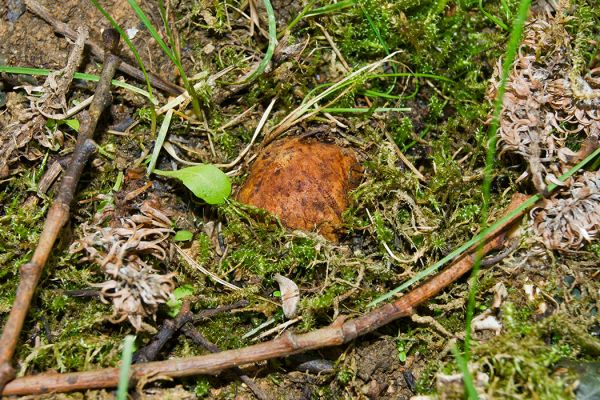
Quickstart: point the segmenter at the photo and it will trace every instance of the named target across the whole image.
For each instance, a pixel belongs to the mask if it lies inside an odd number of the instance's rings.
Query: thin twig
[[[184,301],[178,314],[175,320],[166,320],[163,324],[160,330],[149,344],[135,352],[133,356],[133,363],[143,363],[155,360],[159,352],[164,346],[175,334],[185,324],[193,319],[193,315],[190,311],[190,305],[188,301]]]
[[[95,91],[94,98],[88,112],[83,112],[80,118],[81,122],[81,128],[69,166],[62,180],[59,191],[50,209],[37,245],[31,261],[20,267],[20,279],[15,298],[0,341],[0,390],[14,375],[12,360],[16,345],[34,293],[43,269],[61,229],[69,219],[70,205],[75,194],[76,188],[84,167],[91,155],[96,150],[96,145],[92,139],[99,117],[111,101],[110,87],[112,79],[119,63],[119,58],[113,54],[118,50],[119,34],[112,30],[105,30],[103,37],[106,48],[103,71]]]
[[[398,146],[388,130],[386,129],[382,129],[385,133],[386,138],[392,145],[396,153],[401,160],[415,175],[419,180],[426,183],[428,181],[422,174],[408,159],[403,153]]]
[[[71,27],[53,17],[47,9],[34,0],[24,0],[28,10],[45,21],[53,27],[54,31],[75,41],[77,34]],[[152,74],[148,74],[151,85],[172,95],[178,95],[184,92],[182,88],[176,85],[166,81]],[[142,71],[123,61],[122,61],[117,69],[141,82],[145,82],[145,78]],[[95,57],[101,60],[105,58],[104,49],[94,41],[88,38],[85,42]]]
[[[137,351],[134,355],[134,363],[140,363],[154,361],[160,351],[169,340],[188,322],[199,322],[218,314],[230,311],[236,309],[246,307],[249,303],[246,299],[233,304],[206,310],[200,312],[195,314],[190,311],[190,306],[188,301],[184,301],[180,311],[175,320],[166,320],[160,330],[155,336],[151,343]]]
[[[326,39],[332,48],[332,49],[339,59],[346,72],[352,71],[350,67],[341,53],[335,43],[333,39],[329,34],[325,28],[320,24],[315,22],[315,26],[316,25],[320,28]]]
[[[216,354],[132,365],[130,384],[151,375],[167,376],[172,378],[206,374],[215,374],[232,367],[300,353],[322,348],[341,345],[381,327],[401,317],[410,316],[416,306],[431,298],[471,269],[477,256],[488,253],[503,246],[507,230],[512,224],[523,216],[524,210],[506,219],[503,225],[485,237],[482,249],[476,246],[472,248],[470,253],[461,255],[454,263],[426,282],[391,303],[383,305],[360,317],[345,322],[343,318],[338,318],[332,325],[303,334],[297,335],[289,331],[277,339],[239,349],[229,350]],[[108,368],[93,371],[61,374],[49,373],[16,379],[8,384],[2,393],[4,395],[19,395],[63,392],[114,387],[118,384],[119,368]],[[523,195],[513,198],[506,215],[510,215],[519,205],[526,201],[527,197]]]
[[[241,300],[237,302],[229,305],[221,306],[213,309],[209,309],[203,310],[195,314],[193,318],[193,322],[195,323],[203,321],[216,315],[221,313],[246,307],[248,306],[249,302],[248,300]]]

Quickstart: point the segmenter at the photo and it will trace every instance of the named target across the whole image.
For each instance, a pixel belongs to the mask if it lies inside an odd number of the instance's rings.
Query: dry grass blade
[[[332,85],[314,97],[307,99],[298,107],[290,113],[266,135],[263,142],[263,146],[271,142],[284,132],[302,120],[317,114],[321,109],[328,106],[319,107],[312,109],[322,100],[344,88],[350,85],[363,74],[372,72],[394,57],[399,52],[395,52],[382,59],[361,68],[353,72],[338,82]]]
[[[178,245],[174,244],[176,250],[184,259],[189,265],[197,269],[203,273],[208,276],[216,282],[232,290],[241,290],[241,288],[230,283],[222,279],[210,271],[203,267],[199,264],[182,249]]]
[[[264,126],[277,99],[275,97],[268,106],[261,118],[247,147],[242,150],[236,159],[229,163],[225,164],[214,164],[218,167],[223,168],[231,168],[238,164],[241,161],[251,148]]]

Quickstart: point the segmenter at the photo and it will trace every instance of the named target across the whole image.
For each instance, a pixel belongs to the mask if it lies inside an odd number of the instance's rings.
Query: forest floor
[[[193,325],[203,336],[223,350],[243,347],[281,334],[281,329],[258,339],[259,334],[285,322],[276,273],[291,279],[300,289],[298,315],[287,329],[299,333],[327,326],[339,315],[355,317],[370,311],[368,304],[435,263],[481,231],[483,215],[488,225],[500,218],[514,193],[536,194],[552,171],[562,171],[561,154],[544,141],[540,173],[520,147],[501,135],[488,196],[483,193],[489,127],[498,75],[519,1],[503,1],[363,0],[293,2],[274,0],[278,43],[267,70],[250,83],[236,84],[262,60],[268,45],[267,14],[263,2],[227,0],[168,0],[166,19],[187,76],[204,83],[199,93],[203,114],[195,116],[191,107],[175,111],[156,169],[168,170],[186,167],[180,160],[221,166],[233,184],[232,198],[213,206],[197,198],[177,180],[145,172],[156,138],[152,132],[152,109],[147,99],[123,87],[114,87],[112,104],[101,119],[95,137],[98,147],[79,184],[69,224],[63,230],[44,271],[15,354],[18,377],[41,373],[82,371],[119,365],[124,336],[135,335],[138,350],[150,342],[165,321],[176,316],[184,299],[195,313],[245,300],[243,307],[217,314]],[[592,220],[583,240],[572,239],[570,249],[552,242],[536,224],[551,212],[526,214],[508,251],[494,263],[482,266],[475,294],[469,369],[481,398],[598,399],[600,281],[598,277],[599,244],[594,239],[600,220]],[[402,318],[345,345],[250,365],[243,369],[271,399],[331,398],[406,399],[419,395],[445,399],[463,398],[462,376],[452,349],[463,352],[470,287],[467,275],[415,310],[412,318]],[[290,230],[264,212],[235,200],[260,149],[266,133],[300,105],[370,63],[376,66],[318,104],[328,107],[290,126],[281,136],[307,136],[354,151],[362,172],[348,197],[349,209],[339,213],[342,226],[331,241],[313,231]],[[3,327],[15,296],[19,266],[30,259],[57,186],[46,177],[50,167],[69,159],[77,134],[76,115],[65,122],[50,120],[37,132],[0,157],[0,322]],[[519,51],[521,60],[530,49],[552,77],[580,75],[589,89],[588,123],[565,118],[554,129],[576,132],[554,144],[578,152],[588,137],[600,134],[598,111],[600,8],[594,1],[574,0],[551,7],[551,1],[534,2],[524,34],[542,38]],[[98,288],[111,279],[90,254],[100,235],[141,224],[149,206],[169,218],[170,228],[153,238],[161,258],[140,249],[140,258],[175,289],[175,298],[131,315],[119,310]],[[0,3],[0,65],[53,69],[64,68],[72,43],[16,0]],[[145,398],[254,398],[251,389],[230,374],[152,381],[136,388]],[[102,6],[129,33],[147,70],[170,82],[183,85],[179,71],[125,1],[110,1]],[[26,88],[42,85],[44,76],[0,74],[0,145],[5,151],[12,128],[26,123],[31,111]],[[53,17],[73,27],[86,26],[92,39],[100,43],[101,29],[111,26],[90,1],[39,1]],[[156,356],[160,360],[208,353],[183,335],[175,335]],[[68,109],[93,93],[93,83],[75,79],[67,97]],[[139,2],[160,34],[167,39],[158,1]],[[83,393],[48,395],[44,398],[112,398],[114,390],[91,390]],[[87,54],[79,71],[99,75],[102,63]],[[506,89],[510,101],[532,77],[525,72]],[[237,160],[266,113],[266,127],[242,158]],[[197,264],[241,290],[232,290],[196,269]],[[168,102],[168,92],[153,90],[160,106]],[[137,66],[131,51],[122,43],[122,57]],[[119,73],[117,78],[145,90],[145,85]],[[592,208],[598,215],[600,197],[591,194]],[[515,111],[514,122],[535,117]],[[271,325],[250,333],[271,319]]]

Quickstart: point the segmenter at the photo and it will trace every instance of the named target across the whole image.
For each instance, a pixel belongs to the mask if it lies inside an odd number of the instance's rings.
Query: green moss
[[[354,377],[354,373],[350,370],[346,369],[342,369],[336,374],[336,378],[339,383],[343,385],[347,385],[353,378]]]
[[[438,360],[430,362],[422,369],[418,378],[416,381],[416,393],[431,393],[435,388],[435,380],[436,382],[435,374],[441,370],[442,365]]]
[[[114,367],[120,358],[119,349],[120,341],[111,335],[100,335],[96,332],[85,334],[78,333],[70,338],[60,337],[55,343],[49,344],[43,343],[35,348],[27,344],[19,348],[18,355],[19,359],[26,360],[22,368],[26,368],[27,373],[34,371],[44,371],[52,368],[60,372],[69,372],[87,370],[93,368]]]
[[[209,237],[204,233],[200,233],[197,237],[196,242],[198,246],[198,252],[197,261],[204,265],[210,262],[213,258],[212,251],[212,243]]]
[[[559,360],[566,359],[574,359],[583,356],[577,340],[572,334],[571,321],[565,320],[565,316],[559,314],[534,324],[526,313],[517,316],[517,320],[512,318],[515,314],[510,310],[512,306],[508,304],[505,308],[512,316],[505,317],[507,332],[474,349],[474,353],[481,364],[487,366],[487,371],[490,375],[490,391],[506,398],[528,399],[533,398],[556,399],[572,398],[574,377],[557,375],[552,373],[554,367]],[[500,353],[504,357],[497,357]]]
[[[15,181],[0,193],[0,203],[2,207],[0,219],[0,226],[4,227],[0,231],[0,273],[0,313],[5,313],[9,311],[13,300],[17,283],[19,267],[29,261],[32,249],[35,248],[42,226],[43,220],[47,207],[47,202],[43,201],[39,205],[33,202],[24,205],[27,199],[33,200],[35,195],[29,197],[25,187],[30,187],[32,177],[35,182],[37,173]]]
[[[195,394],[197,398],[202,398],[208,396],[210,392],[211,385],[209,379],[205,377],[198,377],[200,378],[196,378],[196,383],[194,389],[194,394]]]

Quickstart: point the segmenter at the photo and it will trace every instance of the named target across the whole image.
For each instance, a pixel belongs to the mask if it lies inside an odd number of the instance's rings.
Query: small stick
[[[84,167],[96,147],[92,138],[99,118],[103,110],[111,103],[110,85],[120,59],[112,53],[118,50],[119,35],[116,31],[107,29],[103,35],[106,50],[102,74],[97,86],[93,101],[88,112],[83,112],[81,116],[81,128],[70,163],[63,178],[57,195],[48,213],[38,244],[30,261],[20,267],[20,279],[15,298],[0,341],[0,391],[9,380],[14,378],[15,371],[12,365],[12,360],[17,342],[35,290],[43,269],[61,229],[69,219],[70,205],[75,194],[76,188]]]
[[[28,10],[48,23],[56,32],[69,38],[75,40],[77,34],[71,27],[53,17],[47,9],[34,0],[24,0]],[[176,85],[166,81],[150,73],[148,74],[151,85],[166,92],[171,95],[179,95],[185,91],[182,88]],[[145,78],[143,72],[122,60],[117,69],[141,82],[145,82]],[[99,59],[105,59],[105,53],[101,46],[91,39],[87,38],[86,43],[93,55]]]
[[[332,49],[339,59],[341,63],[344,68],[346,73],[352,70],[351,69],[350,67],[336,45],[332,37],[322,25],[316,22],[315,21],[315,25],[316,25],[320,28],[326,39],[332,48]]]
[[[193,327],[188,324],[182,327],[182,330],[186,336],[196,344],[203,347],[212,353],[220,353],[221,351],[218,346],[209,341]],[[270,397],[255,383],[253,379],[248,376],[238,367],[233,367],[231,372],[237,376],[242,382],[246,384],[249,388],[259,400],[268,400]]]
[[[401,317],[410,316],[416,306],[431,298],[471,269],[477,256],[501,248],[505,242],[506,232],[513,223],[522,217],[525,211],[521,211],[508,220],[500,227],[486,236],[483,247],[473,246],[470,253],[463,254],[449,266],[426,282],[391,303],[383,305],[362,316],[346,322],[340,317],[332,325],[303,334],[296,335],[288,331],[277,339],[239,349],[229,350],[214,354],[133,365],[131,371],[131,383],[139,380],[146,376],[162,375],[174,378],[205,374],[218,374],[223,370],[236,366],[291,355],[322,348],[341,345],[381,327]],[[47,373],[15,379],[6,386],[1,395],[17,395],[65,392],[89,389],[116,387],[118,383],[119,368],[109,368],[91,371],[61,374]],[[506,215],[527,200],[527,195],[514,196]]]
[[[158,333],[154,338],[151,343],[138,350],[133,356],[133,364],[144,363],[155,360],[159,352],[164,346],[175,334],[183,325],[192,320],[193,315],[190,311],[190,305],[188,301],[185,301],[182,305],[181,309],[175,320],[166,320]]]
[[[134,363],[143,363],[155,360],[159,352],[170,339],[187,323],[193,321],[202,321],[220,313],[230,311],[234,309],[246,307],[248,304],[248,300],[243,300],[234,304],[207,310],[204,310],[197,314],[190,312],[190,306],[188,301],[183,302],[181,309],[175,320],[169,320],[165,321],[161,329],[150,344],[142,348],[135,353],[133,357]]]

